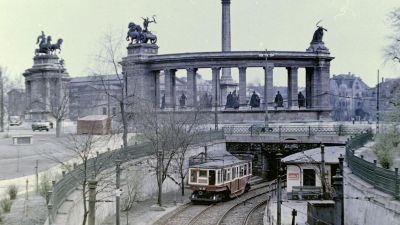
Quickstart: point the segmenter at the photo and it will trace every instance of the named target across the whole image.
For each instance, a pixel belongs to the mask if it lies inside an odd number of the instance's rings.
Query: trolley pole
[[[116,198],[116,225],[120,225],[120,193],[121,195],[120,188],[120,172],[121,174],[120,168],[121,160],[117,160],[115,161],[116,165],[116,192],[115,190]]]
[[[281,225],[281,193],[281,176],[280,172],[281,166],[281,161],[282,155],[283,154],[279,153],[276,155],[277,165],[277,225]]]

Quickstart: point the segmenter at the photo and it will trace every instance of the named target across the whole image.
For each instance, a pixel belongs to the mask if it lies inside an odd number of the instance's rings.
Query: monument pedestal
[[[60,59],[57,55],[47,54],[37,55],[33,58],[34,63],[32,67],[26,70],[23,74],[25,78],[26,102],[27,102],[25,119],[32,121],[38,120],[47,121],[54,121],[53,112],[50,110],[59,108],[58,106],[66,93],[65,89],[68,85],[70,79],[68,74]]]
[[[309,48],[308,47],[306,51],[309,52],[318,52],[325,53],[329,54],[330,53],[328,48],[324,45],[324,42],[311,42]]]
[[[157,100],[159,103],[159,99],[156,99],[156,82],[155,76],[149,75],[153,72],[149,68],[148,64],[142,62],[150,56],[157,55],[159,47],[156,44],[138,43],[136,44],[129,44],[127,48],[128,53],[127,57],[124,57],[121,64],[123,68],[123,72],[127,77],[127,90],[129,96],[133,96],[143,102],[154,102],[155,105],[157,105]]]

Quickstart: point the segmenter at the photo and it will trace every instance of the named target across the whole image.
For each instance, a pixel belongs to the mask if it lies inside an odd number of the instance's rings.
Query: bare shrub
[[[13,184],[14,185],[9,185],[7,189],[7,193],[8,193],[10,200],[12,200],[16,199],[17,194],[18,192],[18,188],[17,186]]]
[[[7,198],[3,198],[5,199],[0,200],[0,207],[1,207],[3,212],[7,213],[10,212],[11,207],[12,203],[13,202],[9,199]]]

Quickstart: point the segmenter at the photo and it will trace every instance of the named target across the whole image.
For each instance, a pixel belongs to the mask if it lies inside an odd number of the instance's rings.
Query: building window
[[[107,115],[107,108],[105,107],[102,108],[103,112],[103,115]]]
[[[114,106],[112,109],[112,115],[115,116],[116,116],[116,108]]]
[[[316,177],[315,170],[311,169],[304,169],[303,172],[303,186],[315,186],[316,184]]]

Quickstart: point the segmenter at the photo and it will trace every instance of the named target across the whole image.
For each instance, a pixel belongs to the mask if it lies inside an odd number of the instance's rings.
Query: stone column
[[[230,52],[231,50],[231,33],[230,12],[230,5],[231,1],[229,0],[221,0],[222,6],[222,36],[221,34],[222,40],[222,51],[225,52]],[[223,68],[221,77],[220,81],[221,87],[221,93],[223,93],[223,95],[226,95],[231,91],[237,87],[237,85],[234,81],[231,75],[231,68]]]
[[[330,98],[329,94],[330,86],[329,82],[330,70],[330,66],[329,62],[320,61],[318,65],[319,83],[318,95],[319,97],[319,108],[324,109],[331,109]]]
[[[176,104],[176,93],[175,84],[176,80],[175,73],[176,75],[176,70],[172,69],[166,69],[165,71],[164,69],[165,77],[165,95],[166,107],[169,108],[175,108]]]
[[[272,64],[268,64],[264,67],[264,109],[268,106],[272,107],[273,105],[274,100],[273,83],[273,73],[274,65]]]
[[[25,82],[25,90],[26,106],[29,111],[31,108],[31,82],[27,80]]]
[[[53,104],[56,102],[51,102],[51,99],[49,98],[53,98],[52,97],[50,93],[50,79],[48,78],[43,79],[45,80],[45,96],[44,100],[45,105],[44,109],[47,111],[49,111],[51,107],[51,104]],[[58,102],[57,103],[58,105]]]
[[[314,68],[310,67],[307,67],[306,70],[306,86],[305,88],[306,108],[312,108],[313,106],[313,102],[312,98],[313,92],[312,84],[312,80],[314,72]]]
[[[212,70],[212,93],[211,93],[213,97],[213,103],[214,107],[218,107],[220,104],[220,93],[219,84],[220,72],[221,68],[217,67],[213,67]]]
[[[288,100],[288,107],[289,109],[293,109],[298,107],[298,68],[296,67],[289,67],[287,68],[288,72],[288,94],[287,92]]]
[[[311,101],[312,107],[310,108],[318,109],[316,108],[320,108],[320,68],[317,66],[316,65],[313,69],[313,71],[311,79]]]
[[[188,68],[187,71],[187,86],[186,90],[187,96],[187,106],[193,107],[197,106],[197,82],[196,75],[197,69],[195,68]]]
[[[155,85],[155,108],[158,109],[159,109],[161,105],[160,100],[161,102],[160,89],[160,71],[154,71]]]
[[[247,105],[246,90],[246,70],[247,68],[243,66],[242,66],[240,67],[239,68],[239,98],[240,104],[241,106],[245,106]]]
[[[221,1],[222,5],[222,51],[231,51],[231,33],[230,14],[230,5],[231,1],[229,0],[223,0]]]

